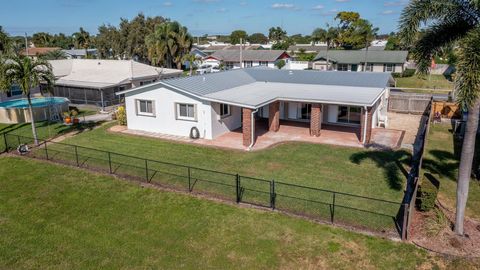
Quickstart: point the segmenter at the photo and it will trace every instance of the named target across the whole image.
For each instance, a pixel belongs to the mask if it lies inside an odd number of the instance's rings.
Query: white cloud
[[[400,0],[396,1],[390,1],[384,2],[384,6],[403,6],[407,5],[409,1],[407,0]]]
[[[274,3],[271,7],[274,9],[294,9],[297,7],[293,4],[285,3]]]
[[[241,6],[245,6],[249,4],[245,1],[241,1],[240,4]]]
[[[334,1],[341,3],[348,2],[351,0],[336,0]]]
[[[215,12],[220,13],[224,13],[228,11],[228,9],[224,8],[220,8]]]
[[[318,5],[317,5],[311,8],[314,10],[320,10],[324,8],[324,6],[320,4]]]
[[[212,3],[220,1],[218,0],[193,0],[193,2],[202,3]]]
[[[396,12],[392,10],[385,10],[381,12],[381,15],[389,15],[397,13]]]
[[[162,5],[165,7],[169,7],[173,6],[173,3],[168,1],[165,2],[164,1]]]

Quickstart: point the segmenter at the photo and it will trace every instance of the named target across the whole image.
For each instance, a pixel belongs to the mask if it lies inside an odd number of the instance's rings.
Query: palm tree
[[[66,59],[67,57],[66,53],[64,51],[60,50],[53,50],[55,51],[50,51],[40,57],[43,59],[46,60],[55,60]]]
[[[196,55],[192,54],[185,54],[182,59],[184,61],[189,63],[189,67],[190,71],[189,70],[189,75],[192,76],[193,72],[193,67],[196,63],[196,62],[200,60]]]
[[[189,53],[193,42],[191,35],[188,32],[187,28],[182,26],[177,22],[164,22],[156,27],[154,32],[146,37],[146,42],[148,50],[148,58],[153,64],[160,65],[164,65],[171,68],[174,64],[180,70],[183,56]]]
[[[36,131],[32,107],[31,94],[31,89],[38,87],[43,91],[51,91],[53,87],[54,79],[51,65],[46,60],[40,59],[35,60],[28,57],[20,57],[15,55],[7,58],[0,62],[1,67],[0,70],[0,89],[10,89],[12,85],[18,85],[22,91],[23,95],[27,97],[31,122],[32,131],[34,139],[34,143],[38,145],[38,139]]]
[[[478,41],[480,37],[480,2],[476,0],[412,0],[403,10],[400,21],[400,36],[403,43],[411,48],[413,56],[417,62],[417,73],[426,74],[429,70],[432,58],[443,48],[456,42],[459,46],[457,69],[457,75],[455,79],[455,90],[457,94],[457,102],[464,106],[468,111],[468,118],[462,148],[457,186],[455,232],[460,235],[464,235],[464,223],[465,211],[468,195],[479,118],[480,102],[480,45]],[[425,29],[422,35],[418,35],[421,26]]]
[[[90,45],[91,41],[91,38],[89,32],[85,31],[82,27],[80,27],[79,32],[77,32],[73,34],[75,42],[77,47],[82,48],[85,50],[85,56],[87,59],[88,55],[88,50],[87,50]]]

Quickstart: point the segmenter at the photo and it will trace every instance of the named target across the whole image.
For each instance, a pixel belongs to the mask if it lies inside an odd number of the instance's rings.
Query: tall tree
[[[313,30],[311,37],[313,43],[321,42],[325,42],[327,34],[327,30],[326,30],[322,28],[317,28]]]
[[[359,14],[355,12],[347,12],[343,11],[338,13],[335,19],[339,21],[338,30],[339,28],[339,33],[338,40],[342,47],[346,49],[358,49],[365,48],[368,40],[372,41],[374,38],[378,30],[378,28],[373,27],[371,23],[367,20],[360,18]]]
[[[156,65],[166,66],[171,68],[174,64],[180,70],[183,56],[190,52],[193,40],[186,27],[181,26],[179,23],[174,21],[175,22],[165,22],[157,26],[154,32],[150,34],[146,37],[146,41],[148,52],[148,57],[151,62]]]
[[[51,46],[51,43],[53,38],[49,33],[43,32],[37,32],[32,35],[31,42],[37,47],[47,47]]]
[[[385,50],[400,50],[401,48],[401,43],[400,39],[397,34],[392,32],[388,37],[386,47],[385,45]]]
[[[287,36],[287,32],[282,29],[283,28],[276,26],[278,27],[271,27],[269,30],[269,34],[268,36],[269,40],[275,43],[278,43],[283,41]]]
[[[0,26],[0,54],[4,54],[12,50],[12,43],[10,38],[8,34],[3,30],[2,26]]]
[[[28,57],[23,57],[13,56],[7,58],[3,61],[0,62],[2,66],[0,69],[0,88],[4,91],[8,91],[12,85],[18,85],[26,97],[27,97],[29,110],[31,121],[32,132],[35,144],[38,144],[38,140],[33,113],[31,97],[31,89],[38,87],[42,90],[47,91],[52,90],[54,82],[54,77],[51,65],[46,60],[40,59],[32,59]],[[40,83],[45,86],[40,87]]]
[[[73,35],[75,43],[75,46],[78,48],[83,48],[85,51],[87,57],[88,55],[88,49],[91,43],[91,38],[89,32],[85,31],[82,27],[80,27],[79,32],[74,33]]]
[[[101,58],[112,58],[119,59],[123,58],[125,51],[125,45],[126,44],[122,43],[120,31],[116,27],[109,25],[101,25],[98,29],[98,33],[95,40],[95,46],[97,50],[98,56]]]
[[[234,30],[230,35],[230,42],[233,44],[238,44],[240,43],[240,39],[242,39],[243,44],[246,40],[248,36],[247,32],[243,30]]]
[[[250,43],[257,44],[266,44],[268,42],[268,38],[262,33],[254,33],[247,38]]]
[[[457,74],[455,80],[455,88],[458,103],[468,110],[468,117],[461,152],[457,187],[455,232],[460,235],[464,235],[464,223],[466,203],[468,199],[469,185],[471,178],[472,168],[479,117],[480,105],[480,42],[480,2],[476,0],[413,0],[403,9],[400,21],[400,36],[403,43],[411,48],[413,57],[417,62],[417,73],[426,74],[429,70],[432,59],[441,49],[455,42],[459,43],[459,51],[457,63]],[[426,24],[424,34],[418,34],[422,24]]]

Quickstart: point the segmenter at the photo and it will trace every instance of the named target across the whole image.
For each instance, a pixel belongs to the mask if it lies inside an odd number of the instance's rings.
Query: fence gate
[[[389,97],[388,106],[388,110],[392,112],[408,113],[415,114],[423,114],[429,105],[432,95],[427,94],[407,93],[395,93],[391,92]]]

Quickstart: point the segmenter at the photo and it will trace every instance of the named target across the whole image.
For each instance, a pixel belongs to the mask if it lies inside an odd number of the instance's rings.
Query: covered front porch
[[[259,149],[283,141],[302,141],[316,143],[321,143],[359,147],[370,143],[372,132],[373,108],[356,106],[330,104],[312,103],[306,103],[286,101],[275,101],[256,109],[242,108],[242,137],[243,147]],[[220,139],[223,135],[214,139],[216,140]]]

